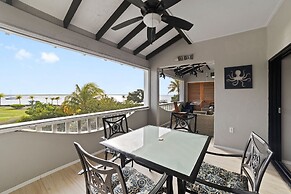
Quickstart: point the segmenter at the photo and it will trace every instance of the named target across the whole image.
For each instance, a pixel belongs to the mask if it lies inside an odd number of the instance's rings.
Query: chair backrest
[[[107,117],[102,118],[103,120],[104,133],[104,137],[107,139],[109,139],[117,134],[127,133],[128,131],[128,124],[127,119],[125,114],[121,114],[123,115],[118,115]]]
[[[171,113],[170,128],[174,129],[185,130],[192,133],[196,133],[198,131],[196,130],[197,124],[197,114],[189,113],[173,112]]]
[[[172,112],[180,112],[180,109],[179,109],[177,101],[176,101],[172,104],[174,104],[174,111]]]
[[[113,193],[113,188],[117,185],[112,185],[112,174],[117,173],[119,184],[121,184],[122,189],[123,193],[127,194],[128,193],[120,166],[110,161],[104,160],[96,157],[86,152],[78,143],[74,142],[74,145],[76,149],[80,159],[84,172],[85,181],[86,187],[86,193],[89,194],[93,193],[104,194]],[[106,166],[106,168],[103,167]]]
[[[258,193],[263,176],[270,161],[273,153],[270,149],[269,145],[259,136],[256,133],[252,132],[250,137],[247,143],[246,148],[244,152],[241,167],[241,173],[247,174],[246,175],[249,181],[253,191]]]

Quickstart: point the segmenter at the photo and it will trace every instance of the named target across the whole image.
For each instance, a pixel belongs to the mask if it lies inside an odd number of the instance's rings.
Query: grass
[[[20,109],[15,109],[11,107],[0,107],[0,124],[4,124],[13,123],[17,122],[21,117],[26,115],[25,110],[26,112],[26,108]]]

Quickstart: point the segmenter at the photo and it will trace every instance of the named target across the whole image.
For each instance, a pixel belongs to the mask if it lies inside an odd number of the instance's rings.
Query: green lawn
[[[14,123],[23,116],[27,115],[26,114],[25,112],[26,108],[21,109],[17,109],[19,110],[9,107],[0,107],[0,124],[3,124]]]

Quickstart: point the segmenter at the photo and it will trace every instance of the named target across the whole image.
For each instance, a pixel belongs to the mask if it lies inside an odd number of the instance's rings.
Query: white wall
[[[291,1],[289,0],[285,0],[277,12],[272,19],[267,28],[268,45],[267,54],[267,58],[269,59],[281,50],[286,46],[291,43],[291,10]]]
[[[267,94],[267,62],[266,58],[267,38],[266,28],[246,32],[189,45],[182,40],[173,45],[166,50],[155,57],[150,61],[152,73],[159,67],[173,65],[177,62],[174,60],[177,56],[189,53],[194,53],[194,58],[193,62],[210,61],[214,60],[215,66],[215,144],[220,146],[231,147],[237,149],[243,149],[246,141],[249,136],[251,131],[253,130],[260,134],[264,139],[268,140]],[[253,64],[253,89],[241,89],[229,90],[224,89],[224,67],[245,65],[248,64]],[[229,133],[229,127],[234,127],[234,134]]]
[[[25,132],[13,132],[0,134],[0,170],[1,174],[0,179],[0,193],[1,193],[16,186],[48,172],[72,162],[78,159],[78,157],[73,144],[74,141],[78,142],[90,153],[94,153],[100,151],[105,148],[99,143],[102,139],[101,138],[104,134],[103,130],[97,132],[86,134],[53,134],[47,133]],[[128,124],[131,129],[135,129],[147,125],[147,115],[148,110],[140,110],[131,115],[128,119]]]

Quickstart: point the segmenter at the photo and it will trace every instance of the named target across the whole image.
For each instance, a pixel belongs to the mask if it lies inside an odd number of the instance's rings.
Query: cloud
[[[42,52],[41,54],[41,58],[44,62],[49,63],[54,63],[60,60],[58,56],[54,53],[50,53]]]
[[[24,49],[20,49],[15,55],[16,58],[20,60],[28,59],[31,58],[32,54],[31,56],[31,53],[30,53]]]

